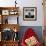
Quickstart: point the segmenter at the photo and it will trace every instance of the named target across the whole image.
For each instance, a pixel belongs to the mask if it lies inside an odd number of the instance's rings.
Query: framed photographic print
[[[9,10],[2,10],[2,15],[9,15]]]
[[[10,10],[9,14],[12,15],[16,15],[18,12],[17,11],[13,9],[14,10]]]
[[[26,21],[33,21],[37,20],[37,8],[35,7],[24,7],[23,10],[23,19]]]

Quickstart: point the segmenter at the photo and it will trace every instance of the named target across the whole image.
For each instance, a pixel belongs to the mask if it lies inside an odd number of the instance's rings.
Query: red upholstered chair
[[[38,41],[36,33],[32,30],[34,29],[28,28],[24,35],[24,37],[22,39],[21,46],[41,46],[40,42]],[[36,38],[37,43],[34,45],[27,45],[28,43],[24,42],[28,39],[30,41],[29,39],[31,39],[29,38],[33,39],[32,36],[35,38]],[[30,42],[30,44],[31,44],[31,43]]]

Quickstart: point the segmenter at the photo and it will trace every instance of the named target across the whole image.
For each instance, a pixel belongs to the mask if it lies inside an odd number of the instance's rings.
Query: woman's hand
[[[27,45],[28,46],[34,46],[38,43],[37,39],[33,36],[25,40],[25,42]]]

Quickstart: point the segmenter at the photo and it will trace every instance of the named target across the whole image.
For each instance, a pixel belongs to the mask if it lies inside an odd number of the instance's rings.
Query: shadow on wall
[[[40,42],[43,43],[43,36],[41,35],[43,35],[42,31],[43,33],[42,26],[21,26],[20,29],[19,35],[20,43],[22,39],[25,32],[28,28],[31,28],[35,31]]]

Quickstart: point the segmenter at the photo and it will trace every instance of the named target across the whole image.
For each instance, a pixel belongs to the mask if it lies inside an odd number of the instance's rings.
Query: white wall
[[[20,14],[19,18],[19,22],[20,26],[43,26],[44,23],[43,22],[44,17],[43,14],[43,9],[42,2],[44,1],[40,0],[17,0],[17,4],[18,2],[17,6],[19,7],[19,16]],[[23,18],[23,7],[37,7],[37,21],[24,21]],[[5,5],[5,7],[10,6],[15,6],[15,5],[14,1],[16,0],[0,0],[0,6],[4,7]]]

